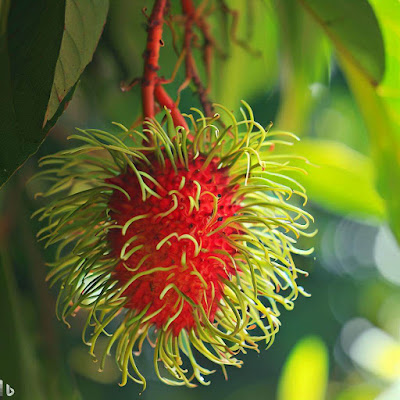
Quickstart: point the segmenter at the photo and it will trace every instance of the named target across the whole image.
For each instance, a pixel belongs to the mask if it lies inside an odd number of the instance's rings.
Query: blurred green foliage
[[[241,370],[229,370],[228,382],[219,371],[212,378],[212,387],[192,390],[164,386],[154,378],[150,348],[141,367],[149,378],[149,387],[140,399],[241,399],[245,397],[286,400],[299,399],[366,400],[395,393],[400,374],[390,379],[375,376],[358,357],[355,346],[372,325],[397,344],[400,320],[399,282],[382,273],[386,268],[399,266],[399,258],[384,259],[376,254],[399,254],[395,244],[387,241],[383,251],[377,238],[390,225],[395,235],[400,239],[400,27],[400,3],[396,0],[362,0],[329,2],[325,0],[229,0],[227,5],[239,15],[237,30],[231,31],[234,15],[216,10],[212,16],[214,34],[220,47],[214,63],[212,99],[236,111],[242,97],[251,104],[259,121],[266,125],[272,120],[277,130],[290,130],[301,137],[301,141],[284,150],[277,146],[276,153],[289,151],[309,160],[298,159],[295,165],[306,169],[307,174],[294,173],[293,177],[306,187],[310,200],[308,208],[316,217],[317,236],[305,244],[316,248],[314,256],[298,258],[297,263],[311,274],[300,282],[313,297],[297,299],[295,311],[283,313],[283,324],[274,345],[268,351],[244,356],[245,365]],[[37,171],[37,158],[69,146],[66,140],[75,127],[110,127],[110,121],[117,121],[129,126],[141,111],[139,90],[122,93],[119,85],[140,75],[146,34],[141,9],[149,3],[144,1],[114,0],[110,5],[107,22],[92,62],[88,66],[75,89],[75,83],[94,50],[96,38],[92,37],[91,46],[82,61],[74,64],[73,78],[64,89],[73,99],[63,115],[65,100],[58,108],[55,119],[61,118],[38,152],[13,176],[0,193],[1,218],[0,223],[1,268],[0,273],[0,377],[14,387],[17,399],[112,399],[139,398],[139,388],[132,384],[122,389],[116,385],[117,375],[112,366],[101,376],[81,342],[80,333],[84,318],[76,316],[69,331],[54,316],[55,287],[49,290],[45,281],[45,261],[51,259],[51,250],[41,250],[34,237],[40,225],[29,217],[42,203],[33,194],[41,188],[24,184]],[[47,110],[63,28],[52,26],[63,19],[63,10],[39,11],[46,2],[41,0],[36,14],[23,14],[31,29],[40,30],[46,46],[28,40],[24,46],[13,49],[24,30],[16,30],[19,8],[29,6],[29,0],[16,0],[9,20],[8,1],[0,2],[0,54],[11,58],[0,57],[0,104],[2,147],[1,168],[10,171],[37,149],[46,132],[41,125]],[[171,50],[172,34],[166,29],[161,57],[164,76],[170,76],[178,56]],[[187,89],[182,93],[180,107],[186,112],[193,106],[199,107],[197,96]],[[166,89],[174,94],[184,78],[181,71]],[[93,28],[94,35],[100,35],[101,21],[100,17]],[[24,142],[23,151],[17,157],[18,141]],[[7,31],[18,32],[10,43]],[[365,350],[373,362],[372,345]],[[24,64],[26,53],[32,58]]]
[[[277,400],[289,400],[293,399],[302,400],[320,400],[325,398],[327,387],[329,362],[327,349],[323,342],[317,337],[310,336],[302,339],[297,342],[287,359],[284,366],[278,387]]]
[[[301,0],[305,8],[320,24],[332,41],[338,54],[341,65],[354,95],[359,105],[369,131],[371,140],[371,153],[377,169],[377,188],[385,200],[389,222],[398,240],[400,241],[400,203],[397,197],[398,185],[400,181],[400,126],[398,122],[398,98],[400,86],[398,80],[398,55],[397,51],[399,31],[396,23],[400,5],[395,1],[373,2],[374,10],[368,2],[359,0],[350,2],[332,3],[317,1]],[[385,91],[392,92],[391,96],[384,95]],[[355,24],[354,16],[358,16]],[[384,27],[381,33],[380,26]]]

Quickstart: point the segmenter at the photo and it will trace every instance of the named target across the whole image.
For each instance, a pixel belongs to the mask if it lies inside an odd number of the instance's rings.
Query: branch
[[[147,120],[154,119],[159,109],[155,103],[157,101],[161,108],[167,107],[170,110],[175,126],[181,126],[189,131],[188,126],[178,107],[166,92],[161,85],[162,80],[158,76],[160,47],[165,46],[162,39],[165,10],[167,6],[167,0],[156,0],[151,14],[148,18],[148,35],[146,49],[144,53],[144,71],[142,81],[142,95],[143,117],[143,125],[145,126]],[[149,137],[150,141],[153,141],[153,137]]]
[[[156,0],[151,14],[148,20],[148,35],[146,49],[144,53],[144,70],[142,82],[142,96],[143,120],[155,118],[155,111],[154,92],[158,77],[157,72],[160,68],[158,63],[160,48],[162,45],[162,38],[165,7],[166,9],[167,0]]]
[[[174,102],[167,93],[161,85],[156,85],[155,90],[155,96],[157,100],[161,107],[161,108],[166,107],[170,110],[171,116],[174,122],[175,126],[181,126],[187,130],[189,130],[188,126],[185,120],[180,111]]]
[[[214,42],[208,25],[201,14],[200,8],[196,10],[192,0],[181,0],[183,12],[186,18],[185,24],[184,43],[184,49],[186,52],[186,57],[185,61],[186,67],[186,78],[185,80],[179,89],[179,91],[183,90],[192,80],[196,88],[199,96],[200,102],[204,110],[206,116],[212,117],[213,113],[213,109],[212,104],[208,97],[211,81],[211,64]],[[205,65],[207,78],[207,89],[203,84],[201,80],[191,51],[193,38],[193,25],[196,25],[200,30],[204,38],[203,53],[203,60]]]

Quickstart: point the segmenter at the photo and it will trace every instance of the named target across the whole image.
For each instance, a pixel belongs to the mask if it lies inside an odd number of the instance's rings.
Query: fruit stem
[[[182,126],[187,129],[187,125],[183,117],[178,108],[159,83],[159,78],[157,72],[160,68],[159,63],[160,47],[163,46],[162,33],[163,35],[164,16],[167,6],[167,0],[156,0],[154,4],[152,12],[148,20],[148,34],[146,48],[144,54],[144,70],[141,89],[144,126],[146,126],[146,120],[155,118],[156,112],[156,107],[155,100],[157,100],[161,107],[167,106],[171,111],[171,114],[175,124]]]
[[[166,9],[167,0],[156,0],[150,17],[148,21],[148,33],[146,49],[143,55],[145,61],[144,64],[144,70],[141,89],[142,93],[143,119],[153,119],[155,115],[154,91],[157,80],[157,72],[160,68],[158,64],[160,48],[162,43],[162,38],[165,7]]]
[[[163,87],[158,83],[155,87],[155,91],[154,93],[157,101],[162,108],[166,107],[170,110],[171,116],[174,122],[175,126],[181,126],[188,130],[188,126],[185,120],[180,111],[174,102],[167,93]]]

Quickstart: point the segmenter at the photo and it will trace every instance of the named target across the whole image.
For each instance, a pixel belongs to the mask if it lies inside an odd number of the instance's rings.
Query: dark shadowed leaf
[[[0,247],[0,314],[3,324],[0,334],[0,352],[2,360],[7,361],[0,364],[0,377],[6,382],[15,390],[16,398],[37,400],[41,399],[46,400],[43,391],[38,384],[39,371],[33,352],[33,340],[26,332],[26,326],[24,322],[24,313],[21,308],[19,292],[17,288],[16,280],[10,260],[6,250],[1,242]],[[2,398],[2,392],[0,392],[0,397]]]
[[[15,0],[10,3],[8,19],[4,17],[5,10],[1,8],[2,14],[0,22],[0,78],[0,185],[4,183],[11,175],[29,156],[35,152],[45,136],[43,125],[45,115],[53,81],[54,73],[63,35],[65,4],[65,0]]]

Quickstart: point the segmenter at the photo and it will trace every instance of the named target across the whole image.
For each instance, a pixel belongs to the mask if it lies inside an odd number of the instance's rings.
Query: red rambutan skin
[[[148,157],[152,162],[151,166],[141,166],[141,170],[154,178],[162,188],[144,177],[145,183],[163,198],[152,196],[143,202],[141,189],[136,174],[131,170],[107,181],[121,187],[130,195],[131,201],[119,190],[114,190],[109,201],[110,217],[119,225],[123,226],[133,217],[146,214],[148,217],[132,222],[124,236],[121,229],[111,229],[108,235],[113,257],[119,257],[124,244],[134,236],[138,236],[126,250],[143,244],[141,249],[133,253],[128,260],[119,262],[115,269],[114,277],[123,285],[138,273],[158,267],[176,267],[167,271],[158,271],[140,277],[132,282],[123,294],[129,299],[125,307],[141,312],[150,304],[146,316],[163,309],[149,320],[160,329],[178,312],[181,306],[181,296],[174,288],[170,288],[161,299],[162,292],[168,285],[173,284],[196,304],[203,307],[212,323],[223,293],[223,278],[228,279],[230,274],[235,274],[235,269],[229,256],[214,252],[221,249],[233,256],[236,252],[225,238],[238,230],[230,225],[207,237],[207,235],[240,210],[239,201],[232,200],[237,188],[231,184],[227,169],[218,169],[218,160],[214,160],[204,168],[205,157],[200,156],[194,160],[192,158],[187,169],[177,162],[177,173],[173,168],[171,162],[167,159],[163,168],[155,158]],[[169,326],[176,337],[182,329],[196,329],[196,324],[193,314],[193,306],[185,300],[182,310]],[[202,250],[196,255],[196,247],[191,239],[172,237],[157,250],[156,248],[160,241],[174,232],[179,236],[190,234],[201,246]],[[198,192],[198,183],[201,187],[199,209],[190,211],[191,206],[189,196],[195,199]],[[174,205],[174,192],[178,201],[177,209],[165,216],[156,215],[162,213],[167,213]],[[218,211],[213,216],[214,198],[210,193],[218,197]],[[182,255],[186,251],[186,262],[182,262]],[[141,261],[142,265],[135,271],[128,271],[137,267]],[[199,278],[195,271],[199,273],[207,285]],[[185,182],[182,188],[182,177],[185,177]]]

